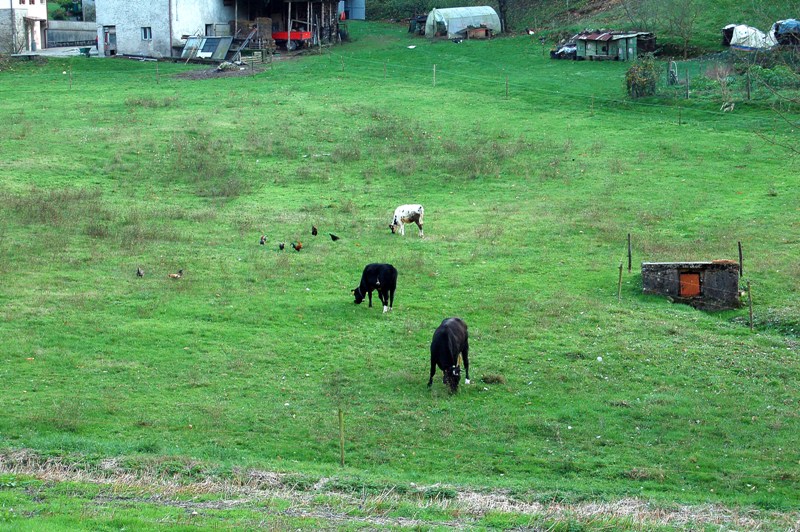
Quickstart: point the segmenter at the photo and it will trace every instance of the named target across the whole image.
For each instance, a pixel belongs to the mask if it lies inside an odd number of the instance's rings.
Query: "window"
[[[201,52],[212,53],[216,50],[220,43],[222,39],[214,37],[215,38],[209,38],[205,39],[205,41],[202,46]]]
[[[142,27],[141,29],[142,35],[142,39],[145,40],[152,40],[152,32],[151,27]]]

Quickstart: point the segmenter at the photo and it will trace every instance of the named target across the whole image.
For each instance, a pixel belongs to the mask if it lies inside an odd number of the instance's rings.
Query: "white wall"
[[[181,46],[185,43],[181,39],[181,35],[204,34],[206,24],[226,24],[234,18],[234,8],[223,6],[223,0],[151,0],[140,2],[129,0],[95,0],[98,41],[102,47],[99,53],[103,54],[103,26],[116,26],[117,44],[117,54],[140,55],[155,57],[170,57],[172,45]],[[150,27],[152,32],[152,40],[142,40],[142,27]],[[170,12],[172,16],[172,37],[170,41]]]
[[[25,51],[40,50],[46,46],[44,33],[45,23],[38,20],[31,22],[25,22],[23,17],[47,21],[47,5],[46,0],[35,0],[35,4],[31,5],[28,1],[24,5],[19,4],[19,0],[0,0],[0,49],[3,53]]]

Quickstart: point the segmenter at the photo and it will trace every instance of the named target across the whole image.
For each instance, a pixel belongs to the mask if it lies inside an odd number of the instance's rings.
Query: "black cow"
[[[461,319],[456,317],[444,319],[434,333],[431,345],[431,366],[428,387],[432,385],[437,364],[443,373],[443,382],[450,387],[451,393],[457,391],[460,379],[460,369],[459,354],[463,355],[463,359],[466,375],[465,383],[470,385],[469,372],[469,362],[468,355],[469,349],[467,324]]]
[[[383,306],[384,313],[392,309],[395,289],[397,283],[398,271],[390,264],[373,263],[368,265],[364,268],[359,286],[352,290],[355,298],[355,304],[360,304],[368,295],[369,301],[369,307],[372,307],[372,291],[376,289]]]

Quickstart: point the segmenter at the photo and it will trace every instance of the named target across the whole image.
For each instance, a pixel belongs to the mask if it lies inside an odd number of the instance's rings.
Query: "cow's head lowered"
[[[450,390],[450,393],[457,393],[461,377],[459,365],[453,365],[445,370],[443,376],[443,383],[449,386]]]
[[[395,215],[392,221],[389,226],[390,229],[393,234],[395,234],[397,230],[398,230],[400,226],[399,221],[397,216]]]
[[[355,301],[354,299],[354,304],[361,304],[365,297],[365,294],[361,291],[360,287],[358,287],[350,291],[354,294]]]
[[[361,304],[367,296],[370,290],[365,290],[363,284],[362,284],[354,289],[350,291],[354,294],[354,304]],[[376,289],[380,287],[380,281],[376,281],[375,285]]]

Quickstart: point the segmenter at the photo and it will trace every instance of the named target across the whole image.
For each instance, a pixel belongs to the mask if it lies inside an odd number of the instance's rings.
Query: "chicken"
[[[279,244],[279,248],[280,250],[284,250],[285,246],[285,243],[284,242],[280,242]]]
[[[299,252],[302,248],[302,243],[300,242],[293,242],[291,245],[293,249],[294,249]]]
[[[318,230],[316,226],[312,225],[312,228],[311,233],[313,236],[317,236],[318,232]]]
[[[261,245],[265,245],[266,241],[266,237],[265,235],[261,235],[259,243]]]
[[[340,239],[340,237],[332,233],[329,233],[330,237],[332,241],[336,241]]]
[[[144,271],[141,267],[137,267],[136,273],[137,277],[143,277],[144,275]]]
[[[181,269],[179,269],[177,273],[172,273],[168,274],[168,277],[174,279],[179,279],[181,278],[183,274],[183,270]]]

